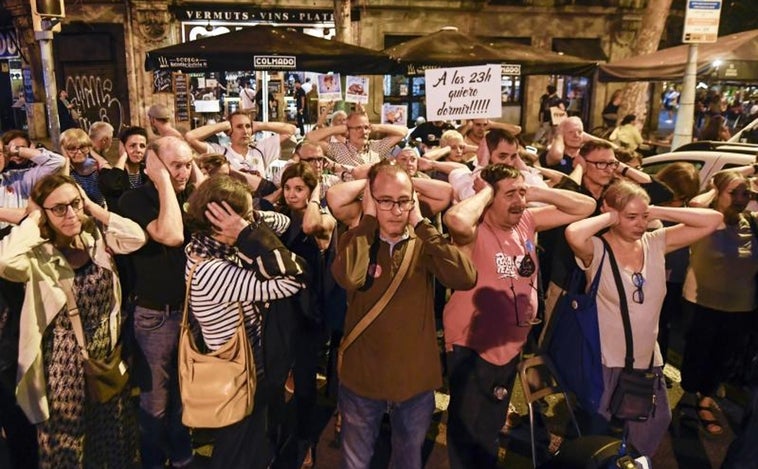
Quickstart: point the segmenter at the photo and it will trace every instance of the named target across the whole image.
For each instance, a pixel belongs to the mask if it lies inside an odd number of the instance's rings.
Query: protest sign
[[[406,125],[407,105],[397,105],[386,103],[384,103],[382,108],[381,123],[384,124],[389,124]]]
[[[368,98],[369,82],[367,77],[357,76],[346,76],[346,92],[345,101],[364,104],[368,104]]]
[[[427,112],[426,119],[430,121],[482,118],[498,118],[502,116],[501,97],[501,65],[496,64],[491,65],[433,69],[425,71],[426,84]]]

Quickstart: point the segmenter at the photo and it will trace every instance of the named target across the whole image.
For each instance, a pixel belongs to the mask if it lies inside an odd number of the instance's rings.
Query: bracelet
[[[627,171],[628,173],[629,167],[630,166],[626,166],[622,169],[621,174],[622,176],[626,176]]]

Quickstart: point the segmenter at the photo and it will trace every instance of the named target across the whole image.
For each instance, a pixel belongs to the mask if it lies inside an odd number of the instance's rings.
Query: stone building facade
[[[334,6],[333,0],[291,1],[283,0],[247,2],[140,0],[82,0],[66,4],[66,16],[54,38],[55,69],[58,87],[65,87],[71,96],[80,100],[85,127],[91,120],[108,119],[116,127],[127,125],[146,125],[146,109],[152,104],[161,103],[174,107],[173,93],[156,92],[156,75],[144,70],[145,53],[150,50],[180,42],[186,38],[188,20],[187,11],[204,12],[193,18],[206,23],[209,30],[222,22],[226,27],[251,23],[251,18],[282,23],[281,11],[299,13],[298,21],[317,27],[328,26],[334,19],[327,16]],[[547,50],[554,50],[561,39],[584,39],[608,58],[615,59],[627,56],[644,7],[644,0],[451,0],[412,1],[408,0],[353,0],[352,42],[365,47],[381,49],[400,39],[423,35],[451,25],[468,34],[495,40],[500,38],[520,41]],[[44,104],[44,92],[38,46],[32,28],[29,0],[6,0],[12,24],[18,32],[19,44],[30,71],[33,103]],[[539,98],[548,82],[556,77],[536,76],[523,80],[517,111],[505,109],[504,119],[520,122],[529,133],[536,127]],[[610,92],[605,85],[593,84],[585,117],[596,122]],[[383,98],[381,76],[372,80],[373,86],[371,113],[377,115]],[[247,15],[214,15],[214,11],[246,11]],[[281,12],[277,19],[265,14],[273,11]]]

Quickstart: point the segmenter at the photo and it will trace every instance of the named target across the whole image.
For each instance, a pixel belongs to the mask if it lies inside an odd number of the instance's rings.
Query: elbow
[[[169,247],[181,247],[184,242],[184,238],[183,233],[180,232],[176,233],[172,232],[170,233],[162,233],[155,237],[154,238],[155,241],[160,243]]]

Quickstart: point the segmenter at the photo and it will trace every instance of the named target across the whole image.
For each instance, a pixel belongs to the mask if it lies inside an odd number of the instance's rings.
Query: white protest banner
[[[369,81],[367,77],[359,76],[346,76],[346,88],[345,101],[364,104],[368,104]]]
[[[432,121],[480,118],[498,118],[502,116],[501,97],[501,65],[496,64],[480,66],[433,69],[425,71],[426,92],[427,120]]]

